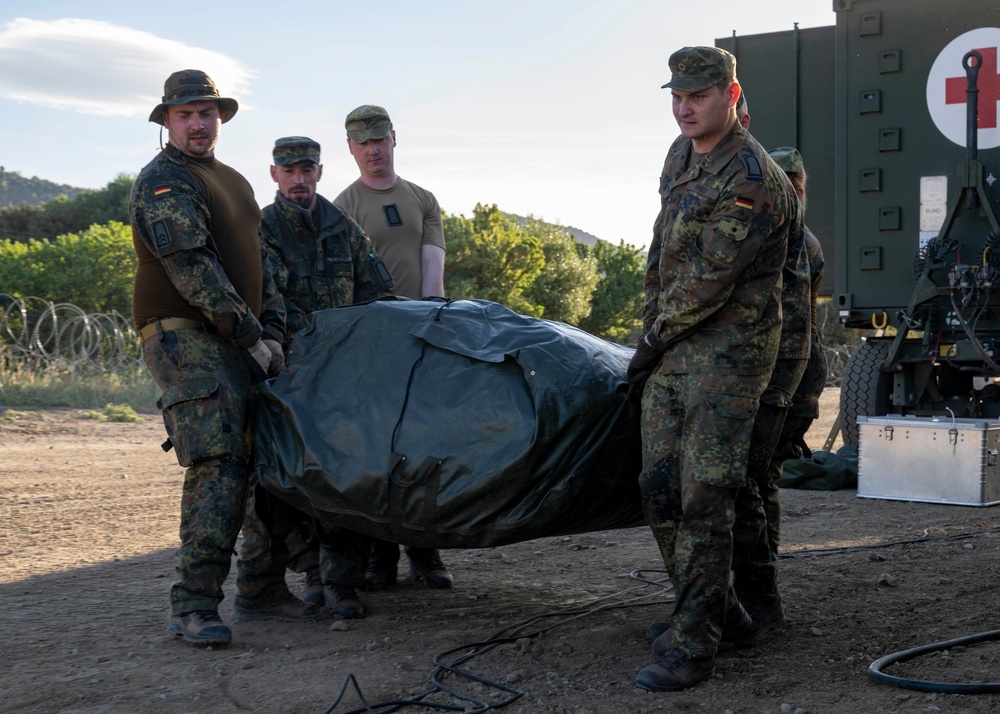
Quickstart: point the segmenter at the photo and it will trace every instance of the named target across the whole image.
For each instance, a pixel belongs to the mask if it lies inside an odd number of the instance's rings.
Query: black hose
[[[877,660],[869,666],[868,673],[874,679],[882,683],[906,689],[931,692],[962,694],[1000,693],[1000,683],[958,683],[926,681],[889,675],[881,670],[886,667],[899,662],[904,662],[922,655],[959,646],[976,644],[982,642],[1000,639],[1000,629],[918,647],[888,655]]]

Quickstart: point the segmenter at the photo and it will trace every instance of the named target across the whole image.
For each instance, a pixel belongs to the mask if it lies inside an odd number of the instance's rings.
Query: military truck
[[[832,299],[842,324],[871,332],[850,357],[842,378],[840,414],[845,443],[858,442],[858,416],[899,416],[1000,419],[1000,322],[1000,125],[997,118],[1000,105],[1000,4],[973,0],[834,0],[835,27],[716,39],[716,44],[734,52],[750,104],[751,130],[765,146],[792,145],[802,150],[810,176],[807,222],[819,236],[833,230],[833,251],[825,241],[826,264],[834,268]]]

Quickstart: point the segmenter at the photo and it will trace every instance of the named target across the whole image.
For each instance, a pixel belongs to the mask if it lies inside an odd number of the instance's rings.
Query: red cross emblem
[[[979,91],[978,100],[978,129],[997,128],[998,111],[997,106],[1000,101],[1000,73],[998,73],[998,52],[997,47],[975,49],[982,55],[983,60],[978,75],[977,86]],[[945,103],[949,104],[966,103],[967,77],[949,77],[946,81]]]

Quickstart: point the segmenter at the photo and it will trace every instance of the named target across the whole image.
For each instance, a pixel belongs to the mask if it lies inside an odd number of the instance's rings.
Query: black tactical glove
[[[630,387],[641,387],[659,364],[663,354],[663,350],[658,341],[647,333],[639,339],[634,355],[627,368],[627,382]]]

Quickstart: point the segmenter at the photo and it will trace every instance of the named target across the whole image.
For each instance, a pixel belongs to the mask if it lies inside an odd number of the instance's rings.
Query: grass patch
[[[78,418],[92,420],[118,422],[142,422],[143,420],[135,411],[131,406],[124,404],[109,404],[105,405],[103,409],[99,411],[88,411],[81,414]]]
[[[13,422],[28,416],[28,412],[13,410],[15,409],[5,409],[0,415],[0,421],[9,422]]]
[[[63,407],[102,410],[111,405],[126,406],[135,412],[152,413],[157,411],[155,404],[159,392],[144,366],[140,364],[122,365],[112,370],[100,370],[51,362],[35,363],[29,360],[3,359],[0,353],[0,404],[26,408]]]

